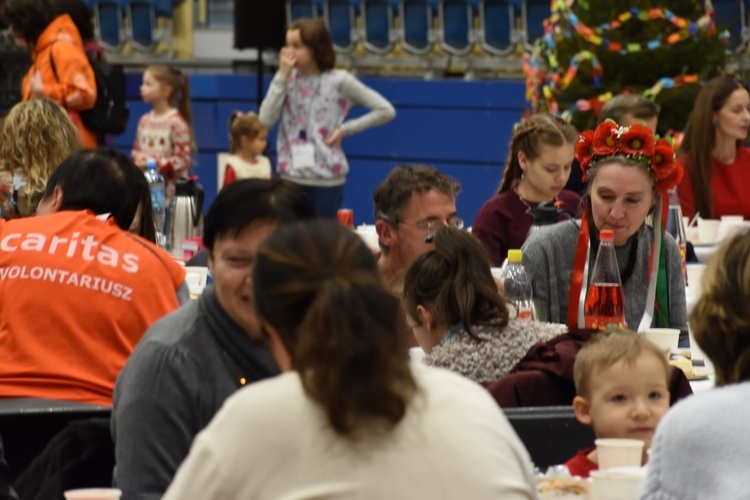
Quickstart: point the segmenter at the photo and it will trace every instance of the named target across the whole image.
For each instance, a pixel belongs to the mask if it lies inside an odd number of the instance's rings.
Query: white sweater
[[[747,416],[750,412],[750,382],[730,385],[695,395],[681,401],[666,414],[659,424],[652,444],[647,481],[642,493],[641,500],[695,500],[716,499],[729,500],[750,498],[750,486],[747,473],[750,462],[750,433],[748,429]]]
[[[413,372],[422,392],[409,407],[403,420],[391,431],[377,439],[364,439],[357,444],[342,438],[331,430],[320,407],[306,396],[296,373],[289,373],[243,388],[230,398],[208,427],[196,437],[188,457],[180,468],[164,499],[299,499],[316,498],[361,499],[365,498],[382,499],[527,499],[536,498],[531,463],[527,452],[500,409],[483,388],[451,372],[413,364]]]

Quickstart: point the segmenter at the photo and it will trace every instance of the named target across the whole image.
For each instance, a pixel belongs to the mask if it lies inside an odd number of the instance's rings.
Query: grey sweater
[[[575,257],[579,228],[575,221],[565,221],[554,225],[541,228],[530,235],[523,246],[523,263],[531,277],[538,316],[542,319],[557,323],[567,323],[568,300],[570,292],[570,284]],[[636,259],[632,275],[629,280],[623,287],[628,328],[637,330],[645,308],[648,279],[648,269],[652,237],[649,228],[644,225],[639,229]],[[673,238],[668,233],[664,240],[666,253],[670,327],[687,332],[687,308],[685,294],[685,286],[679,250]],[[618,263],[622,269],[626,266],[630,246],[616,248]],[[589,269],[593,269],[596,253],[591,251]]]
[[[523,357],[531,346],[539,342],[547,341],[568,331],[566,325],[512,319],[505,328],[500,329],[492,326],[478,326],[474,328],[475,332],[484,341],[478,341],[473,338],[463,329],[454,333],[451,337],[433,348],[430,354],[424,356],[424,361],[427,365],[445,368],[478,382],[493,382],[505,376]]]
[[[187,456],[194,437],[208,424],[227,398],[241,386],[240,377],[248,383],[277,375],[279,370],[266,348],[250,340],[247,334],[221,308],[213,287],[208,287],[199,299],[166,316],[151,327],[136,348],[119,376],[115,387],[112,426],[116,457],[115,482],[123,492],[123,500],[161,498],[182,461]]]
[[[651,448],[647,479],[641,495],[643,500],[687,500],[720,499],[724,500],[747,499],[750,495],[748,487],[747,472],[750,461],[750,435],[747,431],[747,421],[745,417],[750,411],[750,382],[729,385],[698,394],[681,401],[668,411],[659,424]]]

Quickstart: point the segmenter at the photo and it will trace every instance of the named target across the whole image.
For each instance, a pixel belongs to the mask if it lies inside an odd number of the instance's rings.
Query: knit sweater
[[[577,224],[573,221],[565,221],[554,225],[541,228],[529,237],[523,247],[523,263],[531,277],[537,311],[540,319],[556,323],[567,323],[568,299],[579,231]],[[645,309],[649,262],[652,237],[650,228],[644,225],[638,230],[638,246],[632,275],[623,285],[627,326],[633,330],[637,330]],[[687,333],[687,308],[685,294],[685,286],[679,250],[672,236],[666,233],[665,238],[667,286],[669,299],[669,326]],[[627,263],[633,238],[625,246],[616,248],[617,259],[622,271]],[[596,252],[591,251],[589,269],[593,270]]]
[[[748,499],[747,465],[750,461],[750,436],[744,416],[750,409],[750,381],[715,389],[685,399],[672,408],[659,423],[652,443],[646,483],[642,491],[641,499],[652,500],[728,499]]]
[[[431,353],[425,356],[424,361],[427,365],[445,368],[478,382],[489,382],[498,380],[507,374],[524,356],[531,346],[539,342],[547,341],[568,331],[566,325],[511,319],[506,327],[482,326],[474,327],[475,333],[484,341],[478,341],[471,337],[465,330],[461,329],[432,349]]]

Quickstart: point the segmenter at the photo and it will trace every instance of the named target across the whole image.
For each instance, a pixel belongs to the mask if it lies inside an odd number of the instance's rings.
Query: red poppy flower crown
[[[663,193],[677,185],[683,177],[683,168],[676,159],[674,151],[670,142],[662,138],[656,139],[649,128],[640,124],[636,124],[629,127],[622,127],[611,120],[606,120],[597,126],[596,130],[588,130],[580,134],[575,150],[575,157],[580,164],[583,175],[583,180],[587,181],[587,175],[590,168],[596,163],[614,158],[623,158],[630,163],[636,163],[644,166],[651,174],[654,179],[656,190]]]

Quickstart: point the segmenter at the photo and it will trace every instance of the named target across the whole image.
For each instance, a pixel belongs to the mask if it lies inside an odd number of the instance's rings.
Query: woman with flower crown
[[[570,329],[584,328],[583,305],[590,272],[598,249],[600,230],[609,229],[613,231],[617,257],[625,298],[626,321],[629,328],[640,331],[653,326],[667,326],[687,332],[687,317],[684,280],[680,253],[674,239],[664,232],[667,210],[666,191],[676,186],[682,175],[682,168],[676,161],[671,144],[664,139],[656,140],[649,128],[639,124],[622,128],[612,121],[605,121],[595,129],[580,134],[575,153],[588,186],[583,200],[584,210],[581,222],[566,221],[542,229],[532,234],[523,246],[523,262],[531,276],[539,318],[550,322],[567,323]],[[653,214],[653,227],[646,224],[648,214]]]

